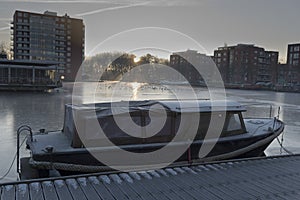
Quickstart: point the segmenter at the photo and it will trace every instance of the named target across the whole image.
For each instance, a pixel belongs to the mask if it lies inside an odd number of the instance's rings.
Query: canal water
[[[0,134],[1,138],[0,143],[0,177],[6,173],[14,159],[16,152],[16,132],[19,126],[26,124],[30,126],[35,131],[42,129],[49,131],[62,129],[64,117],[64,104],[72,102],[72,98],[81,100],[85,103],[99,101],[151,99],[173,99],[181,96],[189,98],[189,90],[185,85],[177,86],[162,86],[133,83],[103,82],[98,84],[94,83],[87,83],[75,86],[80,88],[80,93],[72,94],[72,83],[65,83],[63,88],[43,93],[35,92],[0,92]],[[284,121],[286,125],[283,137],[283,144],[285,148],[294,153],[300,153],[300,93],[288,93],[267,91],[237,90],[230,89],[226,91],[227,99],[238,101],[254,108],[249,114],[256,117],[264,117],[269,116],[270,111],[268,105],[272,105],[272,115],[276,115],[280,105],[280,119]],[[268,155],[278,155],[286,153],[275,139],[265,152]],[[11,170],[6,177],[0,180],[0,182],[14,181],[17,180],[16,163],[14,163]],[[198,98],[208,98],[209,94],[204,88],[196,88],[195,90]],[[29,155],[29,153],[25,148],[25,144],[21,148],[21,156]],[[25,135],[20,136],[23,139]]]

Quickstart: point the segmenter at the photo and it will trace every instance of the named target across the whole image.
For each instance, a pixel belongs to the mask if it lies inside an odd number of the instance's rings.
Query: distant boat
[[[21,165],[22,178],[36,178],[49,176],[49,171],[53,169],[57,170],[62,175],[113,170],[93,157],[86,148],[86,144],[101,155],[112,154],[117,149],[104,143],[101,137],[89,139],[84,137],[95,130],[90,130],[89,122],[96,117],[107,137],[111,142],[124,150],[141,153],[152,152],[162,148],[166,145],[174,138],[177,133],[180,120],[182,115],[191,116],[196,114],[200,114],[200,118],[196,134],[192,140],[190,146],[178,158],[174,163],[190,163],[194,161],[201,162],[248,157],[254,157],[263,155],[264,151],[267,147],[284,129],[284,123],[276,118],[243,118],[242,114],[247,109],[242,105],[233,101],[186,100],[179,102],[175,100],[153,100],[149,101],[141,101],[119,102],[114,103],[112,108],[112,103],[101,103],[79,106],[68,104],[65,107],[65,118],[64,127],[62,131],[35,134],[27,140],[27,146],[31,153],[31,158],[22,158]],[[114,120],[113,115],[120,117],[123,121],[132,120],[138,125],[142,127],[152,122],[149,115],[150,107],[156,105],[166,111],[166,122],[163,128],[154,136],[141,138],[130,136],[120,129]],[[208,125],[213,114],[219,116],[224,115],[225,123],[219,137],[211,136],[207,135]],[[210,152],[203,158],[199,159],[199,151],[205,141],[205,144],[216,143]],[[185,145],[188,139],[186,138],[174,144],[174,148]],[[80,116],[81,126],[76,128],[74,120]],[[120,108],[117,114],[112,111],[114,107]],[[143,128],[141,132],[135,134],[147,134]],[[189,122],[181,122],[186,126],[190,126]],[[78,131],[85,132],[85,134],[79,136]],[[129,110],[130,115],[125,115],[125,110]],[[96,113],[93,117],[92,113],[96,107]],[[190,107],[197,104],[198,108]],[[150,117],[161,117],[158,115],[154,115]],[[29,175],[28,171],[34,172]],[[121,110],[124,106],[124,112]]]

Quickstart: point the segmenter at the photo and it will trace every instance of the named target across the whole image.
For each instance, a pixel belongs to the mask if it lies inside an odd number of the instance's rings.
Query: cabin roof
[[[237,102],[233,101],[219,101],[199,100],[192,100],[174,101],[170,101],[166,100],[168,101],[158,101],[158,103],[166,107],[172,111],[177,112],[201,112],[222,111],[244,111],[247,109],[246,108]]]
[[[221,101],[199,100],[183,100],[179,101],[175,100],[149,100],[151,101],[145,100],[147,101],[128,101],[112,102],[108,102],[93,104],[87,104],[79,106],[80,105],[70,105],[76,110],[95,110],[99,113],[105,114],[111,114],[112,108],[115,108],[113,114],[119,114],[123,113],[128,112],[128,108],[130,111],[141,110],[151,110],[149,109],[162,110],[162,108],[171,111],[181,113],[185,112],[186,113],[202,112],[221,111],[233,111],[241,112],[246,111],[246,107],[235,101]],[[158,106],[152,107],[156,105]],[[162,107],[158,107],[159,105]]]

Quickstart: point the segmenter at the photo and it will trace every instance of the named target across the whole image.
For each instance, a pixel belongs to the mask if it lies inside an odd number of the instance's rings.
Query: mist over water
[[[0,92],[0,133],[1,137],[0,144],[0,177],[6,172],[13,160],[16,150],[16,132],[19,126],[25,124],[30,126],[35,132],[43,128],[47,131],[57,130],[61,130],[63,126],[64,116],[64,104],[73,102],[72,101],[72,83],[65,83],[63,88],[45,93],[31,92]],[[73,96],[73,98],[78,99],[85,103],[126,100],[157,99],[176,99],[178,94],[189,99],[189,93],[185,85],[153,85],[138,83],[100,82],[102,83],[88,83],[76,84],[75,87],[80,87],[82,92]],[[278,107],[281,106],[280,119],[286,123],[284,134],[284,146],[290,151],[294,153],[300,153],[300,93],[288,93],[265,91],[241,90],[231,90],[226,90],[227,99],[237,101],[243,104],[271,104],[273,108],[272,112],[272,116],[277,115]],[[270,111],[268,105],[260,105],[255,108],[243,116],[265,117],[269,116]],[[278,155],[282,152],[278,143],[275,139],[266,151],[266,155]],[[204,88],[195,88],[196,93],[198,98],[203,99],[209,98],[209,92]],[[13,181],[17,179],[16,164],[15,164],[7,177],[0,182],[6,181]],[[21,148],[21,156],[29,156],[24,144]],[[24,138],[26,134],[20,137]]]

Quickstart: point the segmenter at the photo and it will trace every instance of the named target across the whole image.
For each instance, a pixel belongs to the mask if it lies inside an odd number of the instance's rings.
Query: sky
[[[106,51],[127,51],[144,53],[146,49],[156,49],[155,53],[164,56],[171,52],[183,51],[187,49],[195,49],[212,56],[214,50],[225,44],[230,45],[235,45],[239,43],[254,44],[269,50],[279,51],[280,61],[285,62],[288,43],[300,43],[300,11],[300,1],[294,0],[200,0],[86,0],[0,0],[0,41],[9,41],[10,37],[9,25],[15,9],[41,13],[47,10],[58,12],[58,16],[66,13],[72,17],[83,19],[86,28],[85,32],[86,36],[86,54],[90,55]]]

